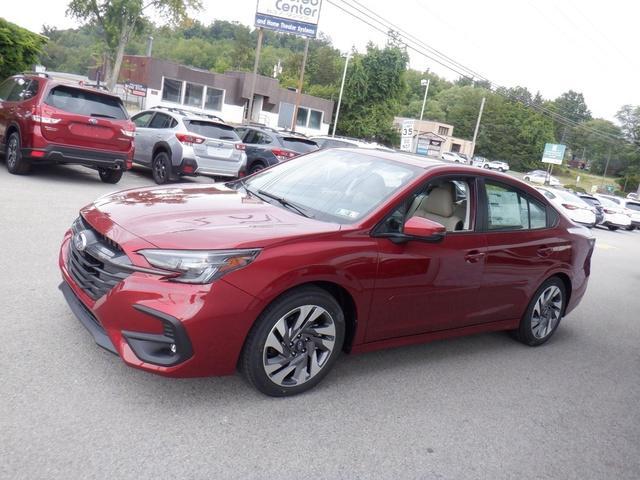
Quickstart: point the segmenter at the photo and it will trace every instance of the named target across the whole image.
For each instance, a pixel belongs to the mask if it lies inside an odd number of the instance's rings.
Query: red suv
[[[98,170],[101,180],[106,183],[117,183],[125,170],[130,168],[133,156],[135,127],[119,97],[94,89],[54,80],[46,74],[24,74],[11,77],[0,84],[0,151],[4,151],[7,168],[12,174],[27,174],[32,164],[42,163],[79,164]]]

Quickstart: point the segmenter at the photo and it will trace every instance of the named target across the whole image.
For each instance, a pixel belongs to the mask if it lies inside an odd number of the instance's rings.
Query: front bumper
[[[259,300],[221,279],[209,285],[190,285],[166,281],[155,275],[139,272],[132,273],[100,298],[93,300],[75,283],[67,268],[68,248],[70,235],[66,235],[60,251],[59,261],[63,282],[60,288],[72,311],[93,337],[98,345],[118,355],[127,365],[157,374],[174,377],[195,377],[233,374],[247,334],[264,306]],[[171,351],[174,344],[175,352]]]

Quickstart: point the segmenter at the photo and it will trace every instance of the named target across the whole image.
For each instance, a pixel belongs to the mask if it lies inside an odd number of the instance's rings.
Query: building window
[[[317,130],[321,129],[323,115],[322,111],[315,110],[304,107],[299,107],[296,118],[296,126]],[[293,111],[295,107],[293,104],[281,102],[280,104],[278,122],[278,127],[283,128],[291,128],[291,120],[293,115]]]
[[[216,89],[211,87],[207,87],[206,94],[205,109],[218,111],[222,110],[224,91],[219,89]]]
[[[204,86],[190,83],[185,83],[185,95],[183,104],[187,106],[202,108]]]
[[[448,136],[449,132],[449,128],[443,126],[439,126],[438,130],[438,134],[441,135]]]
[[[312,110],[310,112],[309,122],[308,127],[311,129],[319,130],[321,129],[322,117],[322,111]]]
[[[301,107],[299,107],[297,112],[296,125],[302,127],[306,127],[308,122],[308,109]]]
[[[183,82],[175,80],[164,78],[163,85],[162,100],[175,103],[181,103],[182,97],[182,86]]]

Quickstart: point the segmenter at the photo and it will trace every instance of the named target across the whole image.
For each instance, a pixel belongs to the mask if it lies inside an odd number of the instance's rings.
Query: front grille
[[[86,231],[91,232],[96,240],[83,251],[78,250],[73,239],[69,243],[68,269],[73,279],[92,299],[96,300],[107,293],[131,273],[120,267],[113,261],[104,261],[94,254],[96,248],[103,252],[107,251],[112,252],[112,258],[126,257],[121,248],[114,242],[93,229],[85,222],[81,222]]]

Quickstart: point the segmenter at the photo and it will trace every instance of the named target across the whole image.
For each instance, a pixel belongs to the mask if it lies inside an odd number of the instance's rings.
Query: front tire
[[[523,343],[530,346],[535,346],[540,345],[549,340],[557,328],[564,313],[566,305],[566,289],[564,283],[557,277],[551,277],[542,284],[534,295],[520,323],[519,328],[516,332],[517,338]]]
[[[314,287],[303,287],[285,294],[269,305],[257,320],[247,338],[240,360],[240,369],[249,383],[258,390],[266,395],[279,397],[294,395],[309,390],[319,383],[329,372],[341,351],[344,340],[345,324],[343,311],[333,296],[321,289]]]
[[[618,230],[619,227],[611,225],[608,225],[607,227],[610,231],[614,231]]]
[[[171,178],[171,161],[167,153],[163,152],[158,152],[152,161],[152,172],[153,178],[156,183],[160,185],[165,184],[169,182]]]
[[[117,169],[105,169],[101,168],[98,172],[99,172],[99,176],[102,182],[109,184],[114,184],[118,183],[121,179],[123,175],[123,170],[121,169],[115,170]]]
[[[15,131],[11,133],[8,139],[6,147],[6,166],[8,171],[12,174],[19,175],[23,175],[28,173],[30,169],[30,162],[24,158],[21,151],[21,142],[19,133]]]
[[[486,163],[483,167],[483,168],[488,169],[490,168],[488,164],[487,166]]]

